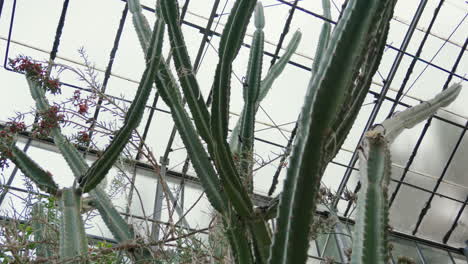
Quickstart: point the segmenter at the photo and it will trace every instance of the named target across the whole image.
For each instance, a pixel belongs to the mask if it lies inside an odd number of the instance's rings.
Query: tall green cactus
[[[359,163],[361,184],[362,186],[359,195],[356,216],[356,225],[354,231],[351,264],[371,263],[382,264],[387,263],[388,251],[387,239],[388,217],[388,188],[391,170],[391,162],[389,146],[400,133],[405,129],[411,128],[420,122],[428,118],[433,114],[441,107],[446,106],[455,100],[461,90],[461,84],[453,84],[451,87],[443,91],[432,99],[398,113],[391,118],[386,120],[366,133],[358,151],[359,155]]]
[[[59,206],[62,214],[60,218],[60,227],[59,231],[60,235],[60,259],[66,261],[70,261],[70,259],[77,258],[71,263],[87,263],[86,258],[87,257],[88,245],[84,228],[84,224],[82,220],[80,211],[81,207],[81,195],[78,189],[72,188],[63,188],[59,194]]]
[[[239,152],[241,176],[250,193],[253,191],[253,170],[253,149],[254,141],[255,111],[260,91],[260,83],[262,70],[263,58],[264,35],[263,28],[265,24],[262,3],[257,3],[254,19],[256,28],[251,47],[245,82],[243,86],[244,108],[242,112],[240,133],[239,137],[243,140],[238,151]]]
[[[257,112],[261,102],[267,95],[271,89],[275,80],[276,80],[283,71],[285,67],[290,60],[292,56],[295,52],[300,42],[302,35],[300,31],[296,31],[285,49],[285,53],[281,57],[269,70],[265,78],[261,81],[259,94],[256,101],[255,115]],[[240,147],[239,139],[240,129],[242,121],[243,112],[242,112],[239,119],[234,127],[230,136],[230,147],[233,152],[238,152]]]
[[[31,225],[33,230],[34,242],[36,242],[36,256],[42,258],[49,258],[55,255],[55,253],[52,246],[45,243],[48,241],[54,241],[58,240],[54,237],[50,221],[47,210],[43,203],[37,202],[32,206],[31,217]]]
[[[103,154],[90,168],[75,147],[63,136],[58,125],[52,128],[52,137],[77,179],[73,187],[59,190],[51,175],[15,146],[11,137],[0,137],[0,152],[7,155],[17,166],[43,190],[58,197],[61,211],[60,244],[60,259],[77,263],[85,263],[88,246],[80,211],[81,193],[89,192],[104,221],[119,243],[135,241],[134,231],[121,217],[107,196],[98,186],[111,168],[140,120],[154,82],[161,97],[169,107],[176,126],[210,203],[218,213],[235,259],[237,263],[305,263],[307,257],[309,228],[323,171],[328,163],[336,154],[353,124],[381,58],[393,10],[396,0],[349,0],[332,35],[328,22],[323,26],[308,88],[301,114],[296,138],[279,206],[271,210],[278,213],[275,231],[270,231],[267,216],[255,208],[251,195],[253,191],[252,174],[252,161],[255,115],[262,101],[298,46],[301,36],[300,32],[295,33],[284,54],[262,80],[264,21],[262,5],[254,0],[236,0],[221,37],[218,63],[213,84],[213,104],[210,114],[193,70],[186,44],[180,27],[178,2],[171,0],[158,0],[156,4],[156,22],[152,30],[144,16],[138,0],[129,0],[128,4],[147,65],[136,94],[121,128]],[[405,128],[412,127],[455,99],[462,86],[457,83],[432,100],[398,114],[367,133],[359,151],[363,190],[358,200],[357,222],[354,235],[352,263],[384,263],[386,255],[386,230],[388,218],[386,195],[390,169],[389,143]],[[245,105],[240,118],[232,134],[230,146],[227,141],[232,64],[238,54],[252,13],[255,7],[255,29],[243,92]],[[51,107],[40,84],[27,76],[29,86],[39,112],[48,111]],[[174,75],[161,54],[165,24],[167,27],[176,71]],[[137,263],[157,262],[150,251],[143,247],[127,253]],[[327,0],[322,0],[325,16],[330,17],[330,7]],[[186,99],[191,116],[185,111],[181,91]],[[236,166],[235,156],[240,157],[240,166]],[[206,151],[202,141],[207,143]]]
[[[347,3],[346,8],[331,37],[330,42],[320,62],[317,73],[311,79],[299,122],[299,127],[284,187],[279,206],[277,232],[275,233],[269,263],[304,263],[307,256],[308,241],[307,236],[312,216],[314,211],[324,163],[326,140],[334,136],[330,128],[355,80],[359,76],[362,65],[356,63],[363,60],[371,51],[366,48],[370,39],[374,37],[374,33],[382,30],[388,25],[390,17],[383,15],[393,10],[394,1],[366,1],[352,0]],[[375,69],[367,74],[374,75]],[[380,45],[378,49],[382,50],[384,45]],[[362,88],[367,91],[369,86]]]

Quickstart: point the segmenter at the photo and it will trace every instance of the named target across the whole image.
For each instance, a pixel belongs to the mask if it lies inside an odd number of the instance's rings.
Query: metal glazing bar
[[[465,202],[460,208],[455,219],[452,224],[451,228],[448,231],[444,236],[442,240],[443,243],[446,244],[450,238],[450,237],[452,233],[458,225],[458,223],[466,206],[468,203],[468,194],[465,201]]]
[[[419,248],[419,243],[415,243],[418,255],[420,259],[420,263],[423,264],[424,264],[428,263],[425,258],[420,247]]]
[[[432,192],[430,196],[424,207],[421,211],[418,218],[416,225],[412,232],[414,236],[417,232],[422,222],[424,217],[427,213],[431,206],[431,203],[435,195],[435,193],[438,189],[442,180],[446,174],[447,171],[460,145],[467,130],[463,130],[458,139],[452,152],[449,157],[448,161],[447,161],[445,166],[433,189],[433,194]],[[468,126],[468,121],[466,124],[467,128]]]
[[[101,93],[105,94],[107,87],[108,82],[112,71],[113,64],[118,48],[125,23],[128,11],[128,5],[126,4],[123,10],[122,14],[116,34],[114,41],[113,47],[110,53],[110,57],[108,63],[105,73],[102,87],[100,90]],[[93,115],[91,124],[89,128],[89,136],[92,140],[93,133],[93,129],[98,119],[101,107],[102,107],[103,99],[100,95]],[[88,147],[91,141],[91,139],[87,144]],[[99,87],[94,87],[97,88]]]
[[[465,129],[462,131],[460,136],[441,174],[432,192],[436,192],[441,182],[444,177],[449,166],[465,134],[468,127],[468,120],[465,125]],[[415,227],[412,233],[415,235],[423,219],[427,212],[434,197],[434,193],[432,193],[427,202],[425,206],[421,211],[419,216]],[[456,70],[463,56],[465,49],[461,49],[459,54],[453,66],[452,72]],[[446,89],[449,83],[452,78],[452,75],[450,75],[447,80],[443,88]],[[464,46],[465,48],[468,44],[468,37],[465,41]]]
[[[65,0],[62,9],[61,13],[57,27],[55,36],[51,53],[50,54],[50,61],[54,60],[56,56],[60,42],[60,40],[65,22],[66,14],[67,13],[69,0]],[[11,185],[18,171],[18,167],[15,166],[6,183],[7,187]],[[16,7],[16,0],[14,2],[12,10],[12,15],[10,27],[9,32],[9,39],[11,39],[11,34],[13,27],[14,16]],[[3,202],[9,190],[6,187],[0,195],[0,207]],[[24,152],[27,152],[33,139],[29,138],[26,143],[23,149]],[[36,114],[34,121],[35,124],[38,120],[38,117]],[[6,49],[9,50],[9,42]],[[5,65],[6,63],[7,57],[5,57]],[[3,7],[3,2],[1,4]]]
[[[162,186],[162,181],[158,179],[158,183],[156,189],[154,203],[153,211],[152,215],[152,219],[156,221],[161,221],[162,207],[162,203],[164,198],[164,194]],[[159,226],[157,222],[153,222],[151,233],[151,236],[154,241],[158,241],[159,239],[159,233],[160,231]],[[160,177],[162,178],[166,178],[166,173],[167,167],[166,167],[168,160],[163,160],[162,158],[161,162],[160,173]]]
[[[372,126],[383,103],[386,95],[392,83],[396,73],[398,69],[404,54],[403,52],[398,52],[386,79],[384,80],[384,84],[382,88],[379,96],[376,103],[375,103],[371,113],[365,126],[361,134],[358,142],[360,142],[365,132]],[[418,8],[406,33],[399,50],[404,51],[406,50],[412,37],[415,30],[417,24],[426,6],[427,0],[422,0],[419,5]],[[347,186],[348,181],[351,175],[351,170],[347,169],[343,177],[337,190],[337,195],[338,199],[334,200],[333,206],[336,207],[340,199],[339,198]],[[355,150],[349,163],[350,168],[354,166],[358,159],[357,151]],[[432,18],[435,19],[436,16]]]
[[[277,45],[276,46],[275,52],[271,60],[270,67],[272,67],[275,63],[278,57],[278,55],[283,45],[284,40],[289,31],[290,25],[296,9],[297,7],[298,0],[295,0],[293,4],[292,5],[285,23]]]

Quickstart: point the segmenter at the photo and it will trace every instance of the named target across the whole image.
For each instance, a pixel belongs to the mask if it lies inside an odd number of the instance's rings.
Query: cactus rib
[[[316,196],[319,188],[324,157],[323,151],[327,138],[331,137],[329,128],[350,85],[356,72],[359,72],[361,65],[357,64],[361,55],[365,50],[366,42],[375,23],[372,23],[376,16],[380,17],[380,10],[385,1],[374,1],[350,0],[331,37],[331,41],[324,56],[320,61],[319,69],[309,84],[304,106],[301,112],[300,125],[293,150],[291,160],[279,206],[278,229],[283,231],[275,233],[269,263],[305,263],[308,244],[307,236],[312,215],[315,209]],[[383,22],[384,26],[388,21]]]
[[[246,82],[243,87],[244,105],[241,118],[241,130],[240,137],[242,140],[241,148],[238,152],[240,156],[240,164],[241,170],[240,174],[245,185],[250,192],[253,192],[253,153],[256,103],[259,95],[263,58],[264,36],[263,28],[264,24],[263,7],[259,1],[255,11],[255,24],[257,28],[254,34],[252,42],[246,76]]]
[[[80,212],[80,196],[76,189],[72,188],[66,188],[61,190],[59,197],[59,204],[62,214],[60,228],[60,260],[69,260],[76,257],[80,257],[81,260],[75,261],[72,263],[86,263],[88,262],[81,258],[86,257],[88,246],[83,223]]]
[[[213,135],[218,144],[227,137],[229,113],[230,83],[232,64],[239,51],[250,17],[254,9],[256,2],[255,0],[237,0],[234,4],[221,38],[219,50],[219,61],[215,73],[215,78],[213,84],[213,100],[211,118],[211,127]]]
[[[146,18],[143,14],[142,11],[141,5],[139,0],[128,0],[128,6],[129,10],[132,14],[132,20],[135,28],[137,28],[136,32],[144,53],[146,54],[146,50],[147,52],[149,45],[150,47],[151,33],[152,31]]]
[[[194,73],[180,26],[178,9],[177,5],[177,1],[169,0],[161,0],[161,13],[168,27],[168,30],[175,68],[188,105],[192,114],[195,125],[201,136],[204,140],[208,142],[210,138],[210,129],[209,124],[210,116],[199,86]]]
[[[5,146],[6,143],[0,142],[0,147],[9,149],[9,159],[23,172],[25,176],[32,180],[42,190],[54,196],[58,190],[58,186],[53,179],[52,175],[44,170],[33,160],[28,156],[20,149],[14,145],[9,146]]]
[[[265,78],[261,81],[259,94],[256,102],[256,106],[255,111],[257,112],[260,104],[262,100],[266,97],[272,86],[274,82],[277,78],[283,71],[286,65],[290,60],[292,56],[296,50],[300,42],[302,35],[300,31],[296,31],[287,46],[284,54],[280,58],[269,70]],[[232,151],[238,151],[239,145],[239,133],[242,120],[243,119],[239,118],[231,133],[230,138],[230,147]],[[243,116],[242,112],[239,117]]]
[[[387,241],[386,230],[388,226],[388,216],[387,193],[388,184],[390,176],[390,155],[386,139],[378,132],[371,131],[367,132],[359,150],[360,169],[362,189],[359,195],[356,218],[357,222],[355,228],[353,239],[353,246],[351,264],[369,263],[382,264],[386,263],[387,253]]]
[[[161,28],[156,26],[150,44],[150,49],[147,54],[147,66],[144,72],[134,99],[131,104],[125,118],[123,126],[118,132],[110,144],[105,150],[101,157],[90,167],[80,182],[80,186],[82,187],[84,192],[88,192],[97,186],[101,180],[105,177],[119,156],[129,139],[134,129],[136,129],[143,115],[146,103],[149,97],[154,80],[155,73],[159,66],[160,61],[158,57],[161,51],[157,48],[161,46],[156,43],[162,42],[163,34],[163,30],[157,30]]]

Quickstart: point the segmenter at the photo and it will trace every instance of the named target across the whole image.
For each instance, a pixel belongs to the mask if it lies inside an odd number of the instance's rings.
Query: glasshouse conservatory
[[[468,2],[457,0],[261,0],[61,0],[22,1],[0,0],[0,79],[2,83],[0,101],[0,263],[252,263],[455,264],[468,263],[468,135],[467,55]]]

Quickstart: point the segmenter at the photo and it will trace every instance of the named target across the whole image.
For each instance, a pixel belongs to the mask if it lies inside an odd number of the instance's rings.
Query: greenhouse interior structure
[[[321,0],[263,0],[260,5],[254,0],[44,0],[38,1],[0,0],[0,92],[0,263],[302,263],[388,263],[457,264],[468,263],[468,175],[468,106],[468,60],[467,56],[468,2],[460,0]],[[378,198],[366,200],[368,180],[359,173],[374,160],[371,146],[366,143],[381,126],[383,130],[386,183],[374,197],[384,197],[378,218],[389,219],[382,226],[385,260],[378,262],[356,260],[358,235],[375,216],[360,212]],[[433,110],[417,123],[406,125],[397,138],[386,141],[389,130],[383,120],[403,118],[409,108],[420,104]],[[346,93],[324,91],[322,84],[341,85],[341,75],[354,78],[348,86],[366,86],[363,95],[350,104]],[[346,116],[355,114],[350,121],[339,121],[338,126],[350,124],[343,136],[331,125],[315,133],[325,117],[341,118],[325,109],[336,109]],[[304,164],[328,159],[329,149],[334,152],[319,173],[303,172]],[[454,86],[459,94],[454,101],[436,106],[435,99]],[[349,74],[337,70],[327,75],[339,56],[350,60]],[[83,239],[85,253],[67,252],[67,241]],[[272,218],[244,218],[267,211],[277,201]],[[328,142],[308,156],[306,142]],[[117,232],[107,222],[115,222],[113,216],[125,222],[124,231]],[[307,108],[318,118],[308,133]],[[70,232],[67,228],[67,216],[79,210]],[[370,41],[342,43],[348,34],[352,40],[364,35]],[[234,180],[225,174],[231,167],[238,171]],[[239,236],[248,238],[237,248],[232,248]],[[346,23],[357,16],[360,11],[364,22]],[[308,223],[303,229],[295,229],[302,219]],[[223,68],[227,71],[227,85],[223,85]],[[354,48],[366,55],[352,57]],[[320,103],[321,96],[332,99],[330,103]],[[245,21],[243,31],[233,22]],[[65,198],[69,190],[75,190],[70,201]],[[106,202],[98,202],[98,195],[106,195]],[[201,129],[207,119],[209,134]],[[301,248],[304,244],[304,259],[297,255]],[[269,79],[270,85],[263,95],[262,89]],[[260,81],[258,90],[253,89],[256,78]],[[255,78],[255,64],[262,69]],[[106,211],[106,203],[118,214]],[[264,48],[256,53],[260,39]],[[121,237],[128,232],[133,240]],[[276,69],[280,74],[268,79]],[[261,238],[262,227],[268,238]],[[296,170],[299,180],[293,183]],[[151,260],[141,259],[149,253]],[[48,110],[40,110],[49,103]]]

